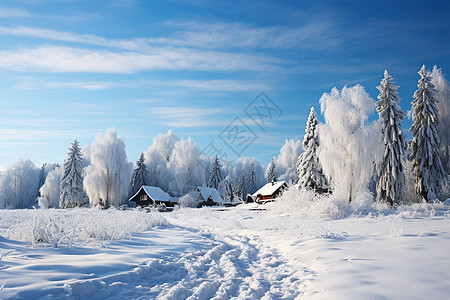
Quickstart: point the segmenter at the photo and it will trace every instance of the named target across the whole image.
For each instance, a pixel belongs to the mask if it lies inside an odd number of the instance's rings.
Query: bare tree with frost
[[[341,197],[347,197],[349,202],[367,192],[369,183],[373,175],[374,165],[374,154],[379,143],[379,131],[377,123],[367,124],[369,114],[373,113],[375,105],[373,100],[361,85],[349,87],[344,87],[341,91],[336,88],[332,89],[330,93],[324,93],[320,99],[321,110],[325,118],[325,124],[320,126],[319,135],[321,146],[319,156],[324,173],[331,181],[334,195]]]
[[[77,140],[75,140],[70,148],[63,166],[63,171],[60,183],[60,189],[59,208],[68,208],[73,207],[84,204],[86,200],[85,194],[83,190],[83,179],[82,175],[83,167],[83,162],[80,148]]]
[[[378,96],[379,101],[375,102],[381,125],[381,144],[383,148],[381,158],[376,167],[376,180],[377,200],[393,205],[403,200],[405,187],[404,165],[403,164],[405,157],[405,143],[403,134],[401,128],[401,121],[405,118],[405,114],[401,109],[399,105],[400,98],[398,96],[397,87],[394,83],[391,77],[385,69],[384,76],[377,88],[380,92]]]
[[[321,164],[318,155],[319,142],[318,131],[319,122],[313,106],[311,109],[306,125],[305,133],[303,141],[303,146],[304,152],[302,152],[298,158],[297,166],[298,178],[298,183],[300,188],[313,189],[324,189],[328,188],[328,181],[323,173]]]
[[[132,170],[132,163],[128,162],[126,154],[124,141],[118,137],[116,129],[112,128],[104,134],[97,135],[96,140],[89,148],[90,160],[90,165],[84,169],[85,175],[83,183],[91,205],[94,206],[99,205],[105,208],[113,206],[118,207],[123,204],[127,199],[129,186]]]
[[[424,200],[429,201],[437,199],[439,181],[444,177],[444,171],[440,157],[440,141],[438,131],[439,117],[439,113],[437,108],[436,93],[434,86],[431,82],[431,76],[426,72],[424,64],[419,72],[420,78],[418,84],[418,88],[413,95],[414,99],[412,102],[412,117],[413,123],[410,130],[413,136],[410,146],[411,153],[410,158],[413,164],[413,168],[415,177],[415,187],[416,191]]]

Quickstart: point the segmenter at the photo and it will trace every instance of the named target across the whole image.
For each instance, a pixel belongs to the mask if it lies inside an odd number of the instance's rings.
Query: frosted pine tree
[[[450,175],[450,83],[446,79],[441,69],[434,65],[431,75],[433,84],[437,92],[436,97],[438,101],[437,106],[439,113],[440,120],[438,126],[438,133],[440,137],[441,159],[443,167],[447,174]]]
[[[247,191],[249,194],[253,194],[256,190],[256,179],[257,181],[256,175],[255,164],[253,163],[251,163],[249,172],[247,180]]]
[[[44,185],[46,177],[45,164],[45,162],[41,167],[39,175],[39,179],[37,191],[37,197],[41,196],[40,195],[40,188]]]
[[[404,166],[403,163],[405,156],[405,143],[403,134],[401,128],[401,123],[405,116],[399,105],[400,99],[397,92],[398,86],[394,85],[392,78],[385,69],[384,77],[377,88],[380,92],[378,96],[379,101],[375,102],[381,125],[381,134],[382,156],[376,167],[376,182],[377,200],[389,203],[391,205],[402,200],[404,196],[405,186]]]
[[[267,173],[267,183],[275,182],[276,181],[275,170],[275,162],[274,158],[273,158],[268,168]]]
[[[318,126],[319,122],[313,106],[311,109],[306,125],[305,134],[303,140],[303,146],[304,152],[299,156],[297,164],[298,183],[300,188],[313,189],[327,189],[328,185],[327,180],[323,173],[321,164],[318,157],[319,140],[318,133]]]
[[[61,178],[60,187],[60,195],[59,204],[60,208],[74,207],[77,205],[85,203],[85,195],[83,189],[83,182],[82,173],[83,165],[81,155],[81,151],[77,140],[75,140],[70,148],[63,166],[63,173]]]
[[[439,120],[439,114],[436,105],[435,93],[434,86],[431,82],[431,78],[427,73],[423,65],[421,69],[418,73],[421,77],[418,84],[418,88],[413,95],[414,99],[412,102],[412,114],[413,124],[410,129],[413,136],[410,146],[410,158],[412,162],[415,179],[415,190],[420,196],[428,202],[437,198],[437,191],[439,183],[444,174],[440,156],[440,143],[437,129]]]
[[[244,172],[242,172],[240,177],[238,181],[238,190],[239,198],[243,201],[247,200],[246,199],[247,193],[247,183],[246,185],[247,180],[246,176]]]
[[[208,187],[212,187],[216,189],[218,188],[219,184],[222,180],[221,166],[218,158],[216,154],[212,164],[211,169],[210,175],[208,183]]]
[[[136,167],[133,172],[132,178],[130,184],[130,195],[134,195],[143,185],[148,185],[149,181],[148,180],[148,176],[147,167],[144,161],[144,155],[145,154],[141,153],[139,158],[136,162]]]

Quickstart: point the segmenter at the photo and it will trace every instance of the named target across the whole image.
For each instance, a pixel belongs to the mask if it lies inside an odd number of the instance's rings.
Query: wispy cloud
[[[202,91],[208,91],[215,92],[219,91],[236,92],[251,91],[258,92],[264,90],[271,90],[271,86],[270,83],[262,83],[237,80],[155,80],[125,81],[118,82],[108,81],[42,81],[36,78],[27,77],[22,79],[22,81],[15,85],[14,88],[20,90],[39,90],[62,89],[99,90],[104,90],[117,88],[142,87],[154,88],[159,87],[163,87],[182,88],[187,90]],[[149,99],[139,99],[135,101],[149,102]],[[155,102],[155,99],[150,99],[150,102]],[[159,103],[164,100],[158,99]]]
[[[190,107],[153,107],[147,109],[148,114],[154,118],[154,121],[159,123],[159,124],[171,127],[201,127],[222,126],[226,125],[226,119],[224,115],[232,113],[233,110],[226,108],[212,108]]]
[[[210,50],[205,51],[182,48],[172,48],[156,47],[149,53],[127,52],[115,52],[104,50],[83,49],[67,47],[51,46],[42,46],[42,47],[14,50],[0,51],[0,68],[16,71],[72,72],[120,73],[133,73],[141,71],[164,70],[230,71],[243,70],[259,71],[264,70],[281,70],[284,60],[261,54],[254,54],[230,53]]]
[[[167,44],[179,46],[185,46],[216,49],[220,48],[237,49],[252,49],[256,48],[271,49],[303,49],[326,50],[335,47],[339,44],[339,40],[335,34],[336,23],[329,19],[311,16],[309,19],[305,19],[305,23],[297,26],[269,26],[259,27],[242,23],[211,23],[207,24],[199,22],[167,22],[166,25],[181,29],[171,36],[165,37],[148,39],[147,42],[154,44]]]
[[[0,18],[26,18],[31,16],[31,14],[25,10],[17,8],[8,7],[0,6]]]

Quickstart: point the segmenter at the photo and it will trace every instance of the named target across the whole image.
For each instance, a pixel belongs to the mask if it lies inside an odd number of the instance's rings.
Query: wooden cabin
[[[215,188],[203,187],[197,187],[196,191],[199,193],[201,200],[202,201],[198,203],[198,207],[207,206],[214,206],[223,205],[224,201],[217,190]]]
[[[247,197],[247,202],[265,203],[270,201],[274,201],[276,197],[278,197],[283,191],[283,190],[287,188],[287,183],[284,181],[279,181],[275,182],[272,182],[268,183],[262,187],[252,195],[249,194]]]
[[[134,195],[128,200],[135,202],[137,206],[146,207],[151,206],[164,205],[167,207],[173,207],[177,203],[174,198],[169,195],[168,193],[164,192],[161,188],[152,186],[142,186],[135,195]]]

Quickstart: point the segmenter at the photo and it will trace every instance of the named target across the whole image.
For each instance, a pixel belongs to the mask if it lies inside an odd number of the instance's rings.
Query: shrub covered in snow
[[[376,202],[373,201],[373,195],[369,193],[364,193],[356,196],[350,204],[347,198],[328,194],[317,194],[311,191],[300,189],[296,186],[291,186],[278,198],[276,202],[265,204],[270,214],[286,214],[317,218],[324,218],[339,219],[352,216],[383,215],[395,214],[404,217],[411,217],[430,216],[448,214],[450,207],[444,203],[420,203],[404,204],[392,207],[388,203]]]
[[[200,202],[200,199],[198,193],[194,192],[192,192],[180,197],[178,202],[180,206],[180,207],[187,208],[196,208],[198,203]]]
[[[10,239],[21,241],[30,242],[34,245],[41,243],[56,247],[64,246],[81,245],[87,242],[91,242],[96,245],[103,244],[107,241],[125,239],[130,238],[132,233],[146,231],[156,226],[169,224],[158,212],[147,213],[137,210],[127,211],[123,211],[112,208],[107,210],[100,210],[96,208],[87,209],[79,208],[80,209],[57,210],[53,209],[41,210],[0,210],[0,235],[4,236]]]

